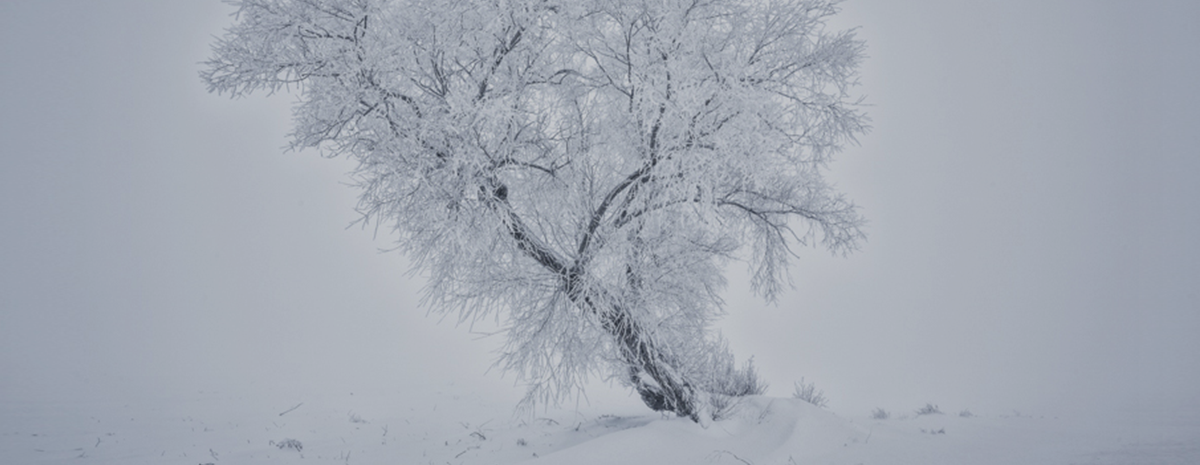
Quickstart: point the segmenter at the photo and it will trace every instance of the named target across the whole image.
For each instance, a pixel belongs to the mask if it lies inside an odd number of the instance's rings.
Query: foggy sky
[[[1081,410],[1104,404],[1196,405],[1200,382],[1200,164],[1200,65],[1199,7],[1191,2],[1020,1],[1016,2],[900,2],[852,0],[834,21],[836,28],[857,27],[869,47],[861,81],[874,129],[833,163],[831,176],[869,219],[867,245],[845,259],[807,248],[792,271],[796,287],[773,306],[747,294],[742,267],[731,267],[727,317],[719,326],[740,358],[751,356],[781,397],[802,377],[824,389],[834,410],[859,415],[876,406],[903,411],[929,402],[986,412]],[[500,399],[520,395],[511,377],[487,369],[499,338],[482,339],[417,307],[421,279],[410,276],[386,233],[350,228],[356,192],[344,185],[350,162],[283,150],[290,127],[289,95],[234,100],[207,94],[197,74],[213,37],[232,22],[230,7],[218,2],[0,2],[0,366],[0,399],[58,399],[185,395],[199,390],[266,393],[366,389],[385,390],[453,381],[496,389]]]

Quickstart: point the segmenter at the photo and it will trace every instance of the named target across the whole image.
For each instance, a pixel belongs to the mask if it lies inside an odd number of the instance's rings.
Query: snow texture
[[[31,464],[292,463],[371,464],[607,464],[650,465],[669,464],[965,464],[1151,464],[1180,465],[1200,462],[1200,416],[1160,416],[1148,421],[1102,411],[1103,421],[1021,415],[902,415],[890,420],[870,420],[866,415],[844,417],[794,398],[746,397],[724,418],[705,427],[685,419],[648,413],[633,400],[610,413],[599,407],[545,412],[536,416],[514,417],[509,409],[479,401],[480,394],[452,385],[420,398],[397,394],[312,396],[301,401],[243,397],[210,393],[130,402],[0,402],[0,453],[7,463]]]

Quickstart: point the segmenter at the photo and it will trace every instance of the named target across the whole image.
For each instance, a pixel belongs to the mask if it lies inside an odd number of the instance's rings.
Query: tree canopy
[[[482,0],[242,0],[234,24],[218,41],[202,75],[210,90],[239,97],[255,91],[299,90],[292,145],[356,160],[362,222],[390,228],[416,268],[429,277],[425,303],[464,321],[493,317],[502,321],[508,340],[498,362],[530,385],[530,400],[555,402],[574,392],[590,373],[608,373],[637,390],[650,407],[698,418],[710,395],[735,395],[754,390],[752,369],[733,367],[733,357],[708,327],[722,312],[723,271],[731,261],[747,263],[755,290],[770,301],[785,287],[794,245],[819,245],[839,254],[855,249],[864,236],[858,210],[823,179],[831,157],[868,128],[853,89],[865,45],[850,31],[828,31],[824,21],[838,10],[829,0]]]

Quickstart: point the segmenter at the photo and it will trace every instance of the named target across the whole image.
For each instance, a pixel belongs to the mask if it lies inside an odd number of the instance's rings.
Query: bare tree
[[[607,372],[637,390],[648,406],[700,420],[708,394],[738,395],[759,390],[751,366],[735,370],[731,354],[708,327],[722,312],[723,269],[731,260],[748,263],[754,289],[770,301],[782,290],[794,244],[821,245],[838,254],[853,250],[863,237],[857,209],[827,184],[822,175],[832,155],[866,129],[866,118],[851,93],[864,46],[851,31],[826,31],[825,20],[838,10],[831,0],[482,0],[240,0],[236,22],[217,43],[202,75],[210,91],[239,96],[261,90],[299,89],[292,145],[356,159],[362,221],[393,228],[400,248],[429,279],[425,301],[437,311],[455,313],[462,322],[501,316],[508,340],[498,362],[530,385],[528,400],[556,402],[577,391],[588,374]]]

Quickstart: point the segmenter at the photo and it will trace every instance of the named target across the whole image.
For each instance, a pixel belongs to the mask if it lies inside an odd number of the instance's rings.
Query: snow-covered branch
[[[829,158],[869,127],[852,92],[864,46],[851,31],[826,32],[824,20],[836,11],[836,2],[825,0],[666,0],[653,2],[510,0],[494,2],[455,2],[431,0],[241,0],[236,23],[216,42],[202,75],[210,90],[238,97],[257,91],[298,90],[292,146],[355,159],[363,225],[388,226],[418,271],[429,278],[424,301],[433,311],[452,313],[462,322],[492,316],[503,319],[509,341],[499,363],[529,382],[531,399],[555,401],[577,388],[590,373],[607,372],[638,390],[650,406],[698,418],[706,393],[741,391],[713,379],[712,373],[734,373],[732,357],[707,327],[720,314],[724,267],[732,259],[751,263],[755,287],[770,300],[781,290],[794,244],[819,243],[836,252],[852,251],[864,237],[856,208],[822,180]],[[792,231],[797,224],[808,225],[806,234]]]

